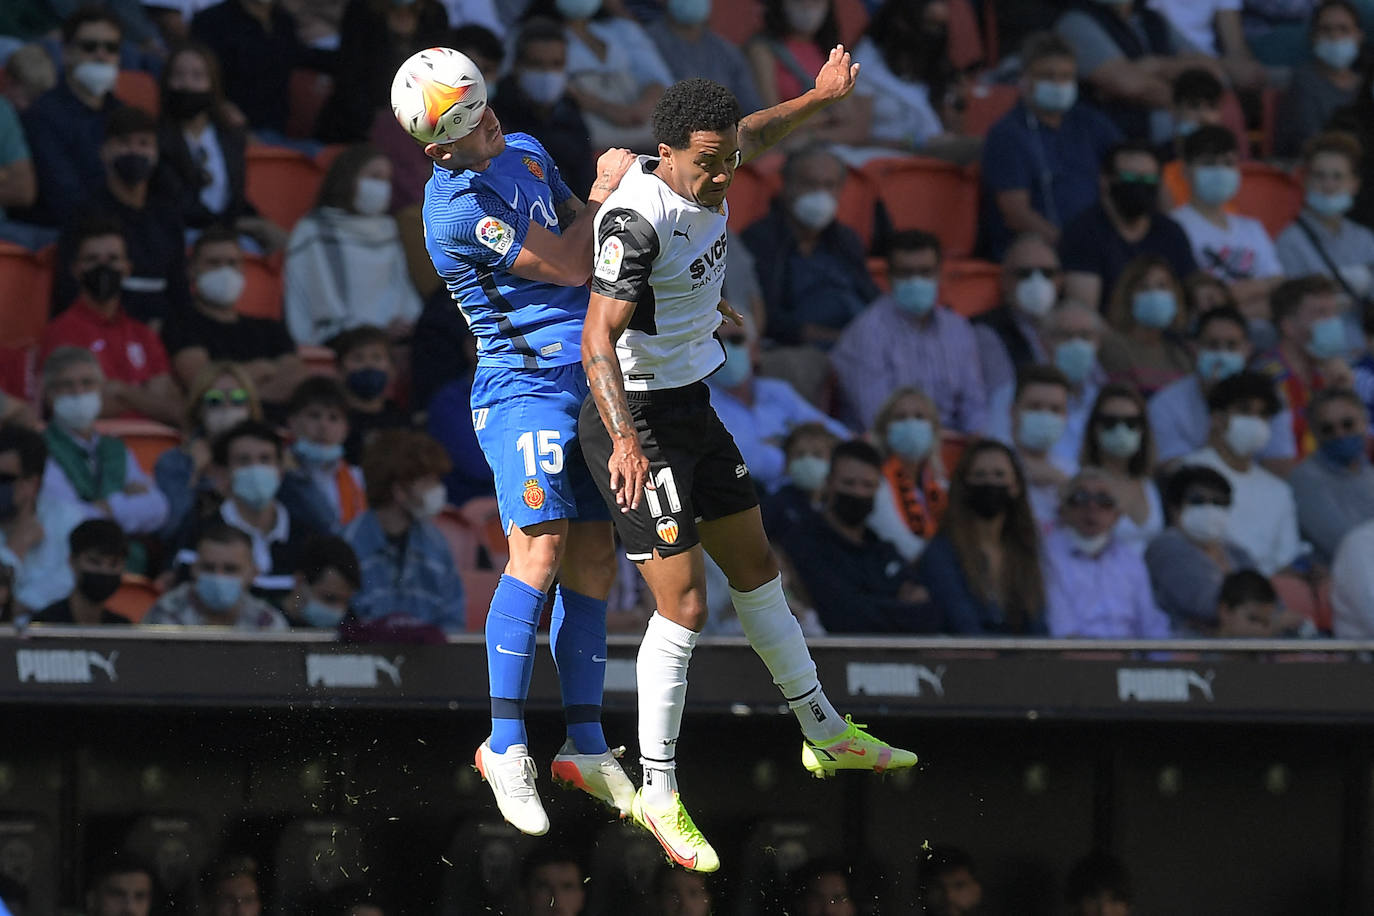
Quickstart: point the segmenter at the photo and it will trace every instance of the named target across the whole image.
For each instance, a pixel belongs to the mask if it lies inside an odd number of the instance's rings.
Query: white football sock
[[[742,628],[752,647],[764,662],[797,719],[806,738],[814,742],[824,742],[837,737],[848,725],[827,698],[817,679],[816,669],[800,626],[788,605],[779,576],[748,593],[730,588],[730,595]]]
[[[674,760],[687,688],[687,672],[691,655],[699,634],[656,613],[649,621],[637,658],[637,674],[641,760],[644,770],[644,792],[646,800],[657,807],[670,803],[677,788]]]

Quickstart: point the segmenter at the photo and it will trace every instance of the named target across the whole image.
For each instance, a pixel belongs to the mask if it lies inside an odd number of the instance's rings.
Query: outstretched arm
[[[837,45],[830,53],[826,63],[817,75],[814,87],[798,97],[746,116],[740,121],[738,131],[742,161],[749,161],[779,142],[807,119],[829,105],[848,96],[852,92],[860,67],[859,63],[852,63],[850,53],[841,45]]]
[[[609,461],[610,483],[622,513],[637,509],[643,488],[650,484],[648,459],[643,453],[625,392],[621,369],[614,346],[628,326],[635,309],[635,303],[611,298],[592,292],[582,338],[582,360],[592,394],[603,422],[613,441],[613,451]]]

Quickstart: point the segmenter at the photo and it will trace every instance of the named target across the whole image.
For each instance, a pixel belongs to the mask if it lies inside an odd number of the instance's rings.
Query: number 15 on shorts
[[[516,448],[523,458],[525,477],[536,477],[536,467],[550,474],[560,474],[564,467],[564,449],[560,443],[561,433],[556,430],[526,431],[516,439]]]

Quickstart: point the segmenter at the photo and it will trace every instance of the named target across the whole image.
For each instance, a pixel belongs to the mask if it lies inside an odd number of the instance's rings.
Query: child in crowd
[[[410,426],[409,418],[388,395],[397,374],[390,347],[390,340],[385,331],[374,326],[367,325],[344,332],[328,342],[335,355],[337,368],[344,382],[347,396],[347,416],[349,431],[344,443],[344,458],[352,465],[358,465],[370,434],[377,430]]]

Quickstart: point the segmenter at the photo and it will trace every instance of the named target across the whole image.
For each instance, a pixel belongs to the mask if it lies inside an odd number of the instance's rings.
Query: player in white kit
[[[720,861],[678,798],[674,759],[685,697],[688,662],[707,613],[703,547],[727,574],[736,611],[751,645],[763,660],[803,729],[802,763],[819,777],[841,769],[885,770],[915,765],[915,755],[875,739],[834,709],[824,694],[799,625],[785,601],[777,564],[766,539],[749,470],[712,407],[704,379],[724,364],[725,352],[715,333],[723,315],[739,320],[721,297],[727,244],[725,195],[736,167],[778,141],[808,116],[851,93],[858,70],[842,47],[835,48],[806,95],[741,119],[738,103],[727,89],[705,79],[688,80],[668,88],[652,115],[659,158],[640,157],[597,214],[597,257],[581,350],[592,393],[583,406],[578,429],[589,468],[613,513],[627,556],[637,563],[657,602],[638,655],[639,732],[644,781],[631,806],[634,819],[654,834],[675,863],[696,871],[715,871]]]

